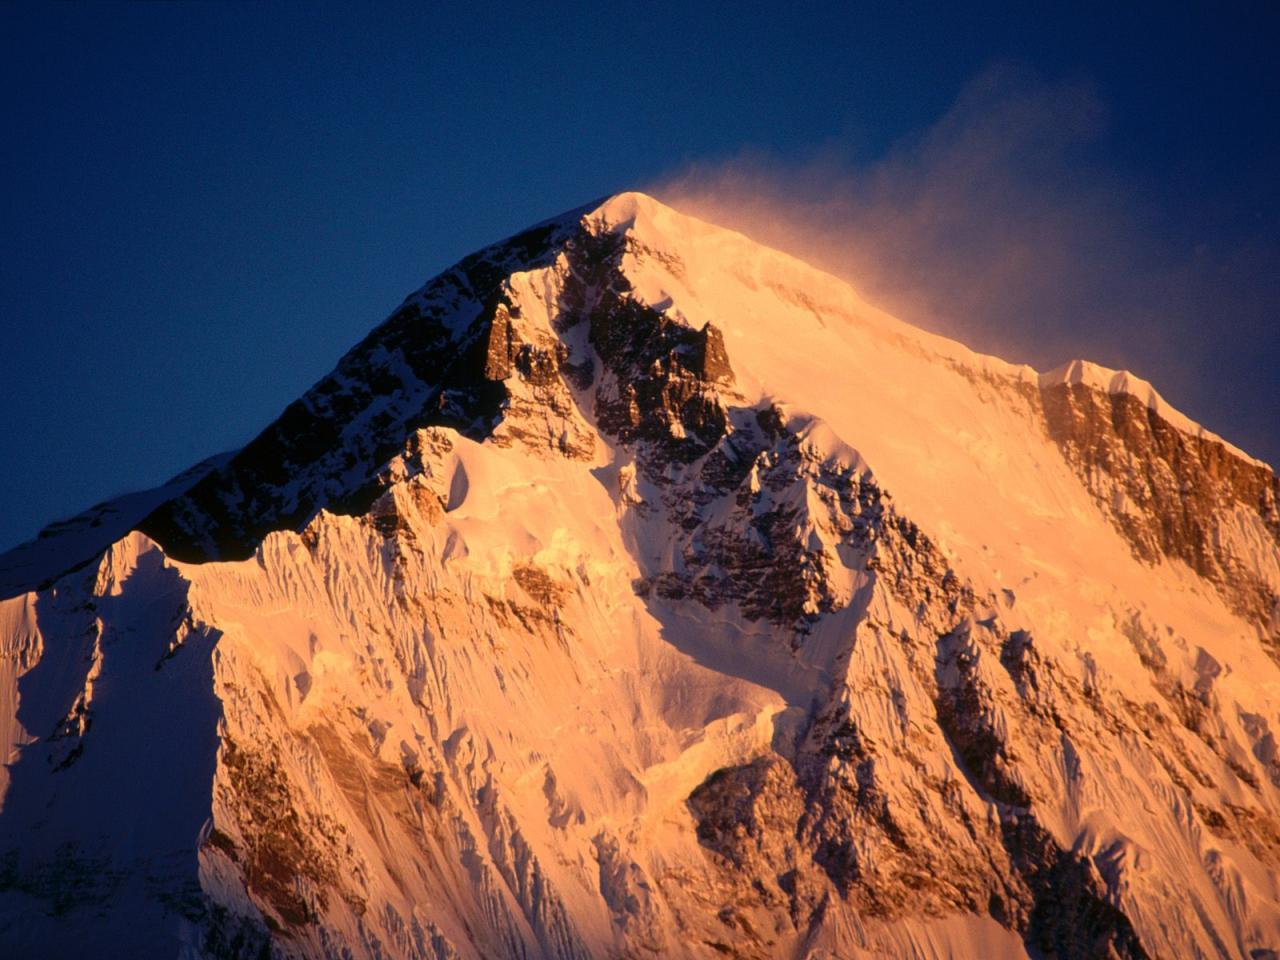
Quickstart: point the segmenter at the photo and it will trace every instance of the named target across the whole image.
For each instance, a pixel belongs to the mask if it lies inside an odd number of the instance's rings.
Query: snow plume
[[[734,228],[841,276],[890,313],[983,350],[1045,369],[1083,355],[1157,379],[1171,396],[1229,423],[1238,416],[1210,388],[1216,368],[1241,369],[1254,361],[1240,341],[1265,328],[1265,303],[1276,304],[1275,282],[1267,280],[1276,250],[1248,252],[1243,244],[1218,249],[1185,236],[1205,214],[1190,198],[1176,211],[1166,211],[1141,184],[1128,181],[1106,158],[1110,127],[1107,106],[1089,82],[1050,82],[1017,68],[1000,66],[977,76],[938,121],[868,162],[834,152],[817,152],[795,161],[756,151],[722,162],[693,163],[648,190],[687,213]],[[1188,370],[1186,356],[1200,357],[1210,369]],[[1262,428],[1250,440],[1267,438]]]

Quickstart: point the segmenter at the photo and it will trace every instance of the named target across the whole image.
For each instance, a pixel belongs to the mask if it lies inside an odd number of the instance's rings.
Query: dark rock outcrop
[[[1239,456],[1218,440],[1192,435],[1175,427],[1139,399],[1126,393],[1106,393],[1077,382],[1044,387],[1041,392],[1048,432],[1098,502],[1139,557],[1151,563],[1166,557],[1182,561],[1217,588],[1229,605],[1269,635],[1273,648],[1280,643],[1280,599],[1271,585],[1262,581],[1234,551],[1225,530],[1235,509],[1255,516],[1275,546],[1280,548],[1280,480],[1270,468]]]

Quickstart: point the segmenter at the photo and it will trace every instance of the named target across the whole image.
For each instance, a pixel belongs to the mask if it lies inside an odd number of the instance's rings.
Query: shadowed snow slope
[[[0,561],[0,953],[6,956],[466,958],[709,957],[1276,957],[1280,935],[1280,520],[1275,473],[1174,411],[1144,380],[1080,361],[1043,375],[906,326],[807,264],[630,192],[572,212],[467,258],[416,293],[254,441],[154,492],[95,508]]]

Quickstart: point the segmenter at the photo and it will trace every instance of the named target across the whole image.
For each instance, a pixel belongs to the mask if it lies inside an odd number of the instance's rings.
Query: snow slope
[[[0,737],[10,758],[0,789],[0,944],[9,955],[76,956],[92,941],[108,956],[471,957],[1269,957],[1280,947],[1280,761],[1271,724],[1280,723],[1280,518],[1275,474],[1177,413],[1143,380],[1081,362],[1041,375],[915,329],[874,308],[838,279],[638,194],[620,194],[472,256],[416,294],[250,446],[156,497],[125,529],[105,528],[86,567],[83,541],[53,532],[41,562],[62,576],[15,578],[0,605]]]

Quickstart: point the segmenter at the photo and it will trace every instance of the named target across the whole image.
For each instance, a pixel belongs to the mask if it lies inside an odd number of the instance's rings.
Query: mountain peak
[[[137,525],[184,560],[244,557],[273,529],[299,529],[320,509],[359,509],[381,488],[375,477],[421,426],[452,425],[479,439],[513,417],[512,389],[532,376],[562,378],[568,386],[555,402],[566,410],[579,404],[572,397],[600,372],[601,329],[584,341],[572,332],[604,302],[628,304],[626,337],[659,337],[642,349],[629,345],[630,363],[674,348],[680,356],[706,356],[742,400],[755,405],[804,395],[827,376],[840,385],[842,375],[830,369],[832,342],[863,345],[855,362],[865,387],[841,388],[852,412],[883,388],[894,392],[920,378],[912,355],[972,376],[1045,390],[1072,385],[1135,398],[1163,422],[1263,467],[1174,409],[1145,380],[1078,359],[1045,375],[972,352],[962,345],[911,326],[865,302],[846,282],[735,232],[692,218],[642,192],[628,191],[586,204],[469,256],[425,285],[339,362],[338,366],[244,449],[157,492],[102,505],[114,522],[104,527],[90,515],[49,529],[39,540],[0,557],[0,593],[30,589],[90,557],[123,531]],[[589,434],[588,422],[600,412],[587,408],[564,436]],[[537,375],[512,372],[536,354],[548,369]],[[892,467],[901,453],[891,443],[877,458],[879,471]],[[909,455],[896,489],[909,492],[915,485]],[[551,379],[535,389],[545,402]],[[917,423],[916,410],[903,410],[907,423]]]
[[[1043,376],[916,329],[866,303],[842,280],[641,195],[626,192],[545,222],[466,257],[417,291],[249,444],[150,493],[105,505],[0,560],[0,838],[0,954],[76,957],[87,943],[113,943],[122,954],[387,958],[578,960],[596,956],[857,956],[1266,957],[1280,939],[1280,573],[1280,480],[1172,411],[1144,380],[1079,361]]]
[[[639,191],[622,191],[608,197],[591,211],[590,215],[600,217],[612,224],[624,224],[642,217],[649,217],[677,212],[652,196]]]

